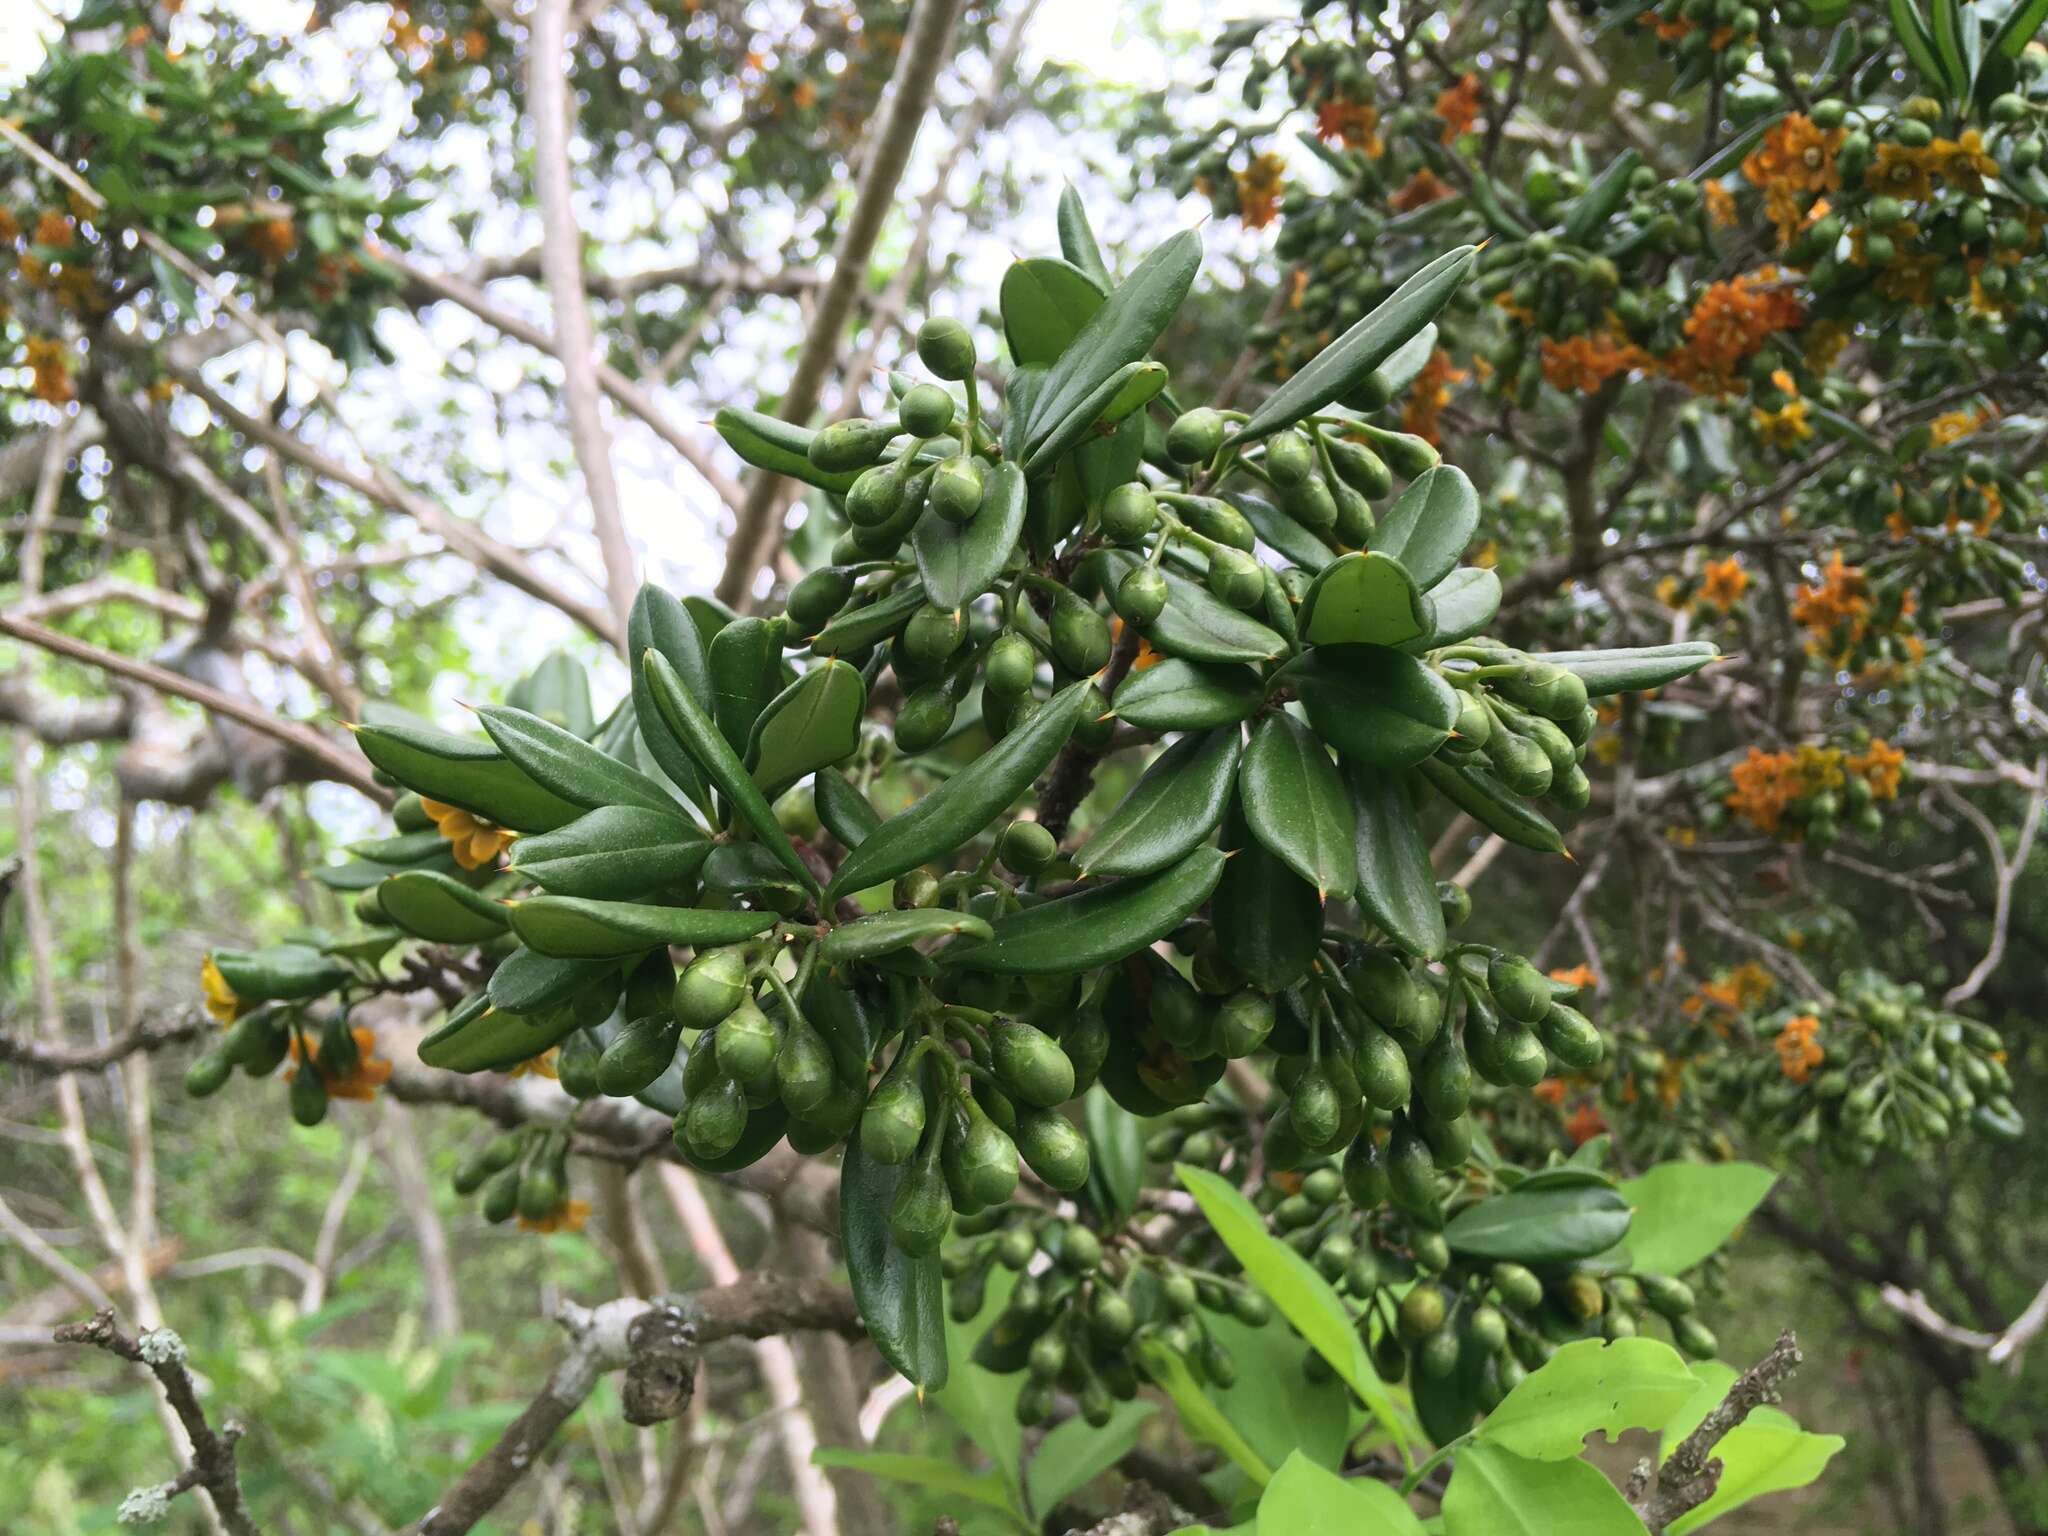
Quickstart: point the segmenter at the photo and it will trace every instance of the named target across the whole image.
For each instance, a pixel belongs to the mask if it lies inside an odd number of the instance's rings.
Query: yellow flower
[[[247,1010],[219,969],[212,956],[208,955],[203,962],[201,978],[205,1009],[209,1015],[225,1026],[233,1023]]]
[[[582,1229],[590,1213],[589,1202],[566,1198],[559,1206],[538,1220],[520,1216],[517,1223],[519,1229],[540,1233],[577,1232]]]
[[[1928,157],[1932,145],[1925,149],[1910,149],[1894,143],[1878,145],[1876,161],[1865,174],[1866,185],[1873,193],[1886,194],[1907,201],[1925,201],[1932,193]]]
[[[514,839],[514,834],[458,808],[422,796],[422,806],[445,840],[449,842],[456,861],[465,869],[474,870],[490,866]]]
[[[1808,420],[1808,406],[1804,400],[1795,397],[1776,410],[1753,409],[1752,414],[1756,430],[1765,443],[1784,451],[1790,451],[1813,434],[1814,429]]]
[[[1998,175],[1997,162],[1984,150],[1980,131],[1974,128],[1965,130],[1958,140],[1937,138],[1922,151],[1923,162],[1953,188],[1973,196],[1981,196],[1984,190],[1984,177]]]
[[[1881,739],[1873,739],[1867,752],[1847,758],[1847,767],[1867,780],[1875,800],[1890,800],[1896,797],[1902,778],[1906,754]]]

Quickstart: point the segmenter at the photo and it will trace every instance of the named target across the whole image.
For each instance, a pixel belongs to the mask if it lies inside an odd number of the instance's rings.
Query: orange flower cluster
[[[1853,773],[1866,783],[1874,800],[1891,800],[1897,796],[1903,777],[1905,754],[1881,739],[1873,739],[1866,751],[1852,754],[1837,748],[1805,743],[1792,752],[1766,753],[1751,747],[1746,760],[1730,770],[1734,788],[1724,803],[1759,830],[1775,836],[1788,806],[1810,795],[1840,788]]]
[[[1906,758],[1904,752],[1879,739],[1873,739],[1867,751],[1846,757],[1846,768],[1864,778],[1876,800],[1891,800],[1896,798],[1902,779]]]
[[[1435,102],[1434,113],[1443,122],[1442,143],[1450,146],[1473,128],[1478,118],[1483,94],[1478,75],[1468,72],[1457,83],[1440,94]]]
[[[1454,190],[1426,167],[1419,170],[1389,198],[1389,206],[1396,212],[1410,212],[1454,195]]]
[[[67,404],[75,398],[76,391],[68,366],[68,350],[60,340],[43,337],[31,337],[25,344],[26,362],[32,373],[31,393],[38,399],[53,405]]]
[[[1322,102],[1317,109],[1316,132],[1323,141],[1340,143],[1347,148],[1362,150],[1369,158],[1379,159],[1383,153],[1383,145],[1377,133],[1379,115],[1374,105],[1331,97]]]
[[[1403,410],[1402,427],[1405,432],[1424,439],[1433,445],[1440,444],[1440,414],[1452,398],[1451,386],[1466,379],[1469,373],[1455,367],[1448,352],[1437,347],[1415,378]]]
[[[1582,1102],[1565,1123],[1565,1132],[1577,1147],[1608,1131],[1609,1125],[1595,1102],[1590,1097]]]
[[[1725,612],[1732,610],[1745,593],[1750,579],[1738,557],[1732,555],[1723,561],[1708,563],[1704,568],[1698,596],[1701,603]]]
[[[1820,1019],[1811,1015],[1799,1015],[1788,1021],[1776,1039],[1775,1045],[1783,1076],[1796,1083],[1805,1084],[1813,1070],[1825,1061],[1825,1052],[1815,1038],[1820,1028]]]
[[[450,843],[456,861],[465,869],[473,870],[491,866],[514,839],[514,834],[459,808],[422,797],[422,806],[444,839]]]
[[[1699,393],[1731,393],[1739,388],[1738,370],[1773,334],[1796,328],[1806,315],[1800,296],[1772,265],[1755,271],[1712,284],[1700,296],[1683,326],[1687,344],[1665,360],[1666,371]]]
[[[297,247],[297,236],[294,223],[289,215],[259,221],[250,226],[245,237],[249,246],[269,263],[275,265],[288,258]]]
[[[1553,387],[1566,392],[1594,393],[1615,375],[1653,368],[1656,361],[1648,352],[1628,341],[1617,323],[1605,331],[1583,333],[1563,339],[1544,337],[1540,348],[1544,377]]]
[[[1824,645],[1832,638],[1840,638],[1842,654],[1852,649],[1861,638],[1870,605],[1863,569],[1846,565],[1839,550],[1832,552],[1819,585],[1803,584],[1792,608],[1793,618],[1810,632],[1816,645]]]
[[[556,1208],[537,1220],[521,1215],[516,1222],[519,1229],[536,1233],[577,1232],[583,1228],[590,1213],[589,1202],[565,1198]]]
[[[1269,152],[1255,156],[1247,168],[1233,173],[1238,195],[1239,217],[1246,228],[1257,229],[1270,225],[1278,215],[1281,192],[1284,185],[1285,161],[1279,154]]]
[[[1550,979],[1569,985],[1587,989],[1597,990],[1600,985],[1599,976],[1590,965],[1582,964],[1574,967],[1553,969],[1548,973]]]
[[[1713,228],[1722,229],[1733,227],[1738,221],[1738,212],[1735,197],[1719,180],[1710,179],[1702,183],[1703,201]]]
[[[1764,833],[1776,834],[1785,810],[1803,794],[1805,785],[1798,772],[1793,754],[1786,752],[1765,753],[1752,746],[1744,762],[1735,765],[1730,772],[1734,788],[1725,801],[1729,808]]]
[[[1840,189],[1840,178],[1834,157],[1846,136],[1845,129],[1821,130],[1806,115],[1794,112],[1779,121],[1741,164],[1744,177],[1764,192],[1766,214],[1778,230],[1781,245],[1790,245],[1803,225],[1811,198]]]
[[[301,1044],[315,1071],[320,1074],[329,1098],[367,1102],[374,1098],[377,1090],[390,1079],[393,1069],[392,1062],[375,1056],[375,1035],[369,1028],[355,1027],[349,1031],[354,1043],[354,1061],[345,1069],[323,1066],[320,1060],[320,1042],[317,1035],[303,1037],[295,1032],[290,1043],[290,1055],[295,1062],[301,1060]],[[288,1082],[297,1074],[295,1068],[285,1074]]]
[[[1681,1004],[1681,1011],[1696,1017],[1710,1007],[1738,1014],[1748,1012],[1768,997],[1775,984],[1768,972],[1754,962],[1746,962],[1700,986],[1697,992]]]

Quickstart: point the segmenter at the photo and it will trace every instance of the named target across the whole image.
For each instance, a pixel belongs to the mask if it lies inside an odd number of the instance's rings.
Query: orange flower
[[[1434,107],[1435,115],[1443,122],[1442,143],[1450,146],[1473,128],[1478,118],[1482,97],[1482,90],[1476,73],[1466,73],[1457,83],[1439,94]]]
[[[557,1063],[560,1049],[551,1047],[540,1054],[517,1063],[508,1069],[506,1075],[513,1077],[532,1075],[554,1081],[558,1078]]]
[[[1842,129],[1822,131],[1807,116],[1795,112],[1780,120],[1742,163],[1743,176],[1765,193],[1767,215],[1778,228],[1781,244],[1790,245],[1800,228],[1812,197],[1837,190],[1841,186],[1834,158],[1847,133]]]
[[[1940,415],[1930,424],[1931,438],[1936,447],[1946,447],[1974,433],[1995,417],[1996,411],[1987,405],[1974,412],[1957,410]]]
[[[514,839],[514,834],[461,809],[422,797],[422,807],[434,822],[442,837],[449,842],[458,864],[465,869],[474,870],[490,866]]]
[[[1893,747],[1881,739],[1873,739],[1868,750],[1861,754],[1852,755],[1846,760],[1848,768],[1865,779],[1875,800],[1890,800],[1896,798],[1903,776],[1903,769],[1906,759],[1902,750]]]
[[[1631,343],[1617,327],[1603,332],[1590,332],[1562,339],[1544,337],[1540,347],[1544,377],[1553,387],[1565,392],[1594,393],[1615,375],[1651,368],[1655,362],[1649,353]]]
[[[1745,593],[1750,579],[1738,557],[1732,556],[1724,560],[1705,565],[1698,597],[1702,603],[1726,612],[1732,609]]]
[[[1666,370],[1701,393],[1731,393],[1740,386],[1736,371],[1774,333],[1795,328],[1804,318],[1803,302],[1775,267],[1769,266],[1709,285],[1700,296],[1682,327],[1688,344],[1666,360]]]
[[[1724,799],[1729,808],[1764,833],[1775,834],[1785,811],[1800,795],[1803,785],[1792,754],[1781,752],[1765,753],[1751,746],[1745,761],[1734,766],[1730,772],[1734,790]]]
[[[1766,445],[1789,452],[1814,434],[1814,429],[1808,419],[1809,409],[1807,402],[1795,396],[1773,411],[1753,407],[1752,420],[1758,435]]]
[[[1317,111],[1317,135],[1326,142],[1341,142],[1345,147],[1362,150],[1370,158],[1380,158],[1384,147],[1377,133],[1378,115],[1376,107],[1366,103],[1332,98],[1322,102]]]
[[[31,393],[38,399],[53,405],[63,405],[75,399],[75,389],[68,366],[68,349],[60,340],[44,337],[30,337],[25,344],[26,362],[32,373]]]
[[[516,1222],[519,1229],[536,1233],[575,1232],[581,1231],[590,1213],[589,1202],[573,1199],[564,1199],[562,1203],[545,1216],[536,1220],[521,1215]]]
[[[1271,224],[1278,214],[1281,191],[1284,184],[1285,161],[1279,154],[1267,152],[1256,156],[1245,170],[1233,173],[1237,189],[1240,221],[1248,228],[1257,229]]]
[[[1842,650],[1852,649],[1861,637],[1869,608],[1866,580],[1861,568],[1846,566],[1838,549],[1832,553],[1819,585],[1803,585],[1792,607],[1793,619],[1811,632],[1818,642],[1834,637],[1846,637]]]
[[[1583,963],[1575,967],[1554,969],[1548,972],[1550,979],[1566,984],[1582,988],[1597,990],[1600,985],[1600,979],[1592,967]]]
[[[376,1090],[388,1081],[393,1070],[392,1062],[374,1056],[376,1042],[373,1031],[365,1027],[351,1028],[355,1059],[346,1070],[322,1066],[320,1059],[320,1041],[317,1035],[302,1036],[295,1030],[290,1043],[290,1055],[295,1062],[301,1059],[301,1040],[314,1068],[320,1074],[329,1098],[367,1102],[375,1097]],[[287,1073],[287,1081],[297,1074],[294,1069]]]
[[[22,233],[20,223],[12,211],[0,205],[0,244],[12,244]]]
[[[1454,366],[1448,352],[1437,347],[1414,379],[1402,416],[1403,430],[1434,445],[1440,443],[1439,419],[1443,408],[1449,404],[1452,396],[1451,385],[1466,379],[1470,375]]]
[[[1607,1131],[1610,1127],[1596,1104],[1589,1098],[1580,1104],[1564,1125],[1566,1133],[1576,1145],[1582,1145]]]
[[[250,227],[246,237],[249,245],[270,264],[275,265],[290,256],[297,244],[295,227],[291,218],[287,215],[256,222]]]
[[[1708,180],[1702,184],[1703,199],[1711,225],[1715,228],[1729,228],[1734,226],[1739,219],[1735,197],[1719,180]]]
[[[1559,1078],[1546,1078],[1539,1082],[1531,1091],[1532,1096],[1540,1102],[1554,1106],[1560,1105],[1566,1095],[1566,1084]]]
[[[1389,198],[1389,206],[1397,212],[1410,212],[1454,195],[1454,190],[1426,167],[1419,170]]]
[[[1777,1037],[1775,1046],[1783,1075],[1792,1082],[1805,1084],[1813,1069],[1825,1061],[1825,1052],[1814,1038],[1820,1027],[1819,1019],[1811,1015],[1799,1015],[1788,1021]]]
[[[1922,151],[1923,163],[1956,190],[1973,197],[1983,195],[1985,177],[1998,175],[1997,163],[1984,149],[1980,130],[1966,129],[1957,140],[1937,138]]]
[[[798,82],[791,91],[791,101],[800,110],[810,109],[816,103],[818,92],[814,82],[807,79]]]
[[[1907,201],[1924,201],[1932,195],[1928,149],[1910,149],[1894,143],[1878,145],[1875,161],[1865,173],[1865,186],[1874,193],[1888,195]]]

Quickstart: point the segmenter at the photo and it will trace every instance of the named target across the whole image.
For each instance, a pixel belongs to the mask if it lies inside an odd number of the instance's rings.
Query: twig
[[[2003,959],[2007,943],[2014,889],[2020,874],[2025,870],[2042,819],[2045,796],[2030,794],[2012,855],[2007,857],[1997,827],[1968,800],[1952,789],[1943,788],[1942,797],[1968,818],[1983,837],[1994,868],[1995,888],[1992,934],[1986,949],[1968,975],[1944,995],[1944,1007],[1953,1008],[1977,995]],[[2036,759],[2032,776],[2039,783],[2048,772],[2048,753]]]
[[[164,1500],[195,1487],[206,1489],[225,1528],[235,1536],[262,1536],[244,1504],[235,1465],[235,1445],[244,1430],[230,1419],[217,1432],[207,1419],[188,1368],[184,1343],[168,1329],[150,1330],[137,1339],[120,1332],[111,1309],[101,1309],[89,1322],[60,1328],[53,1334],[57,1343],[90,1345],[149,1368],[191,1440],[192,1463],[178,1478],[157,1490]]]
[[[206,1021],[196,1012],[165,1023],[142,1022],[91,1046],[73,1046],[41,1042],[0,1032],[0,1064],[19,1066],[47,1075],[92,1071],[112,1065],[137,1052],[150,1052],[197,1037],[206,1028]]]
[[[1724,1465],[1711,1455],[1717,1444],[1757,1408],[1777,1400],[1783,1384],[1803,1360],[1793,1333],[1787,1329],[1763,1359],[1739,1376],[1724,1398],[1652,1474],[1650,1461],[1639,1462],[1625,1492],[1651,1536],[1659,1536],[1673,1523],[1711,1498],[1718,1485]]]

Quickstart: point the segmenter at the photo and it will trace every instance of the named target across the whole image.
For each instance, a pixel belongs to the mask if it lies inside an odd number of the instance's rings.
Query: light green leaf
[[[1155,1404],[1134,1401],[1117,1404],[1108,1423],[1098,1428],[1076,1416],[1045,1435],[1031,1461],[1026,1474],[1026,1490],[1030,1509],[1042,1517],[1050,1513],[1062,1500],[1116,1464],[1132,1447],[1144,1422],[1156,1412]]]
[[[1424,1527],[1397,1492],[1383,1483],[1365,1478],[1342,1478],[1296,1451],[1284,1462],[1267,1485],[1258,1505],[1258,1530],[1265,1536],[1423,1536]]]
[[[1683,1358],[1671,1347],[1653,1339],[1638,1337],[1605,1342],[1593,1338],[1565,1344],[1547,1363],[1520,1382],[1478,1427],[1477,1439],[1523,1457],[1555,1461],[1578,1456],[1588,1435],[1600,1430],[1611,1437],[1628,1428],[1661,1428],[1694,1394],[1698,1387]]]
[[[1301,602],[1297,622],[1303,643],[1311,646],[1362,644],[1398,646],[1430,634],[1435,629],[1434,607],[1400,560],[1382,552],[1346,554],[1320,571]]]
[[[1191,1436],[1218,1449],[1251,1480],[1262,1488],[1272,1475],[1271,1470],[1224,1415],[1216,1407],[1190,1373],[1182,1357],[1155,1339],[1142,1338],[1137,1347],[1138,1359],[1148,1375],[1174,1405],[1184,1427]]]
[[[1616,1488],[1595,1468],[1580,1460],[1540,1461],[1523,1459],[1495,1445],[1480,1442],[1458,1452],[1454,1472],[1441,1505],[1444,1536],[1640,1536],[1645,1528]]]
[[[821,1446],[813,1451],[812,1460],[818,1466],[855,1470],[962,1498],[1001,1512],[1026,1533],[1036,1529],[1015,1512],[1000,1479],[991,1474],[970,1472],[956,1463],[937,1457]]]
[[[1845,1443],[1841,1437],[1804,1431],[1791,1416],[1766,1405],[1752,1410],[1748,1418],[1725,1435],[1713,1451],[1723,1468],[1714,1496],[1670,1526],[1671,1536],[1681,1536],[1758,1497],[1807,1485],[1816,1480]],[[1695,1395],[1664,1429],[1659,1452],[1660,1461],[1723,1400],[1739,1373],[1721,1361],[1706,1361],[1691,1366],[1698,1385]]]
[[[1710,1164],[1667,1162],[1622,1185],[1621,1192],[1637,1213],[1623,1247],[1632,1270],[1676,1275],[1699,1264],[1724,1245],[1767,1195],[1778,1177],[1771,1169],[1745,1162]]]

